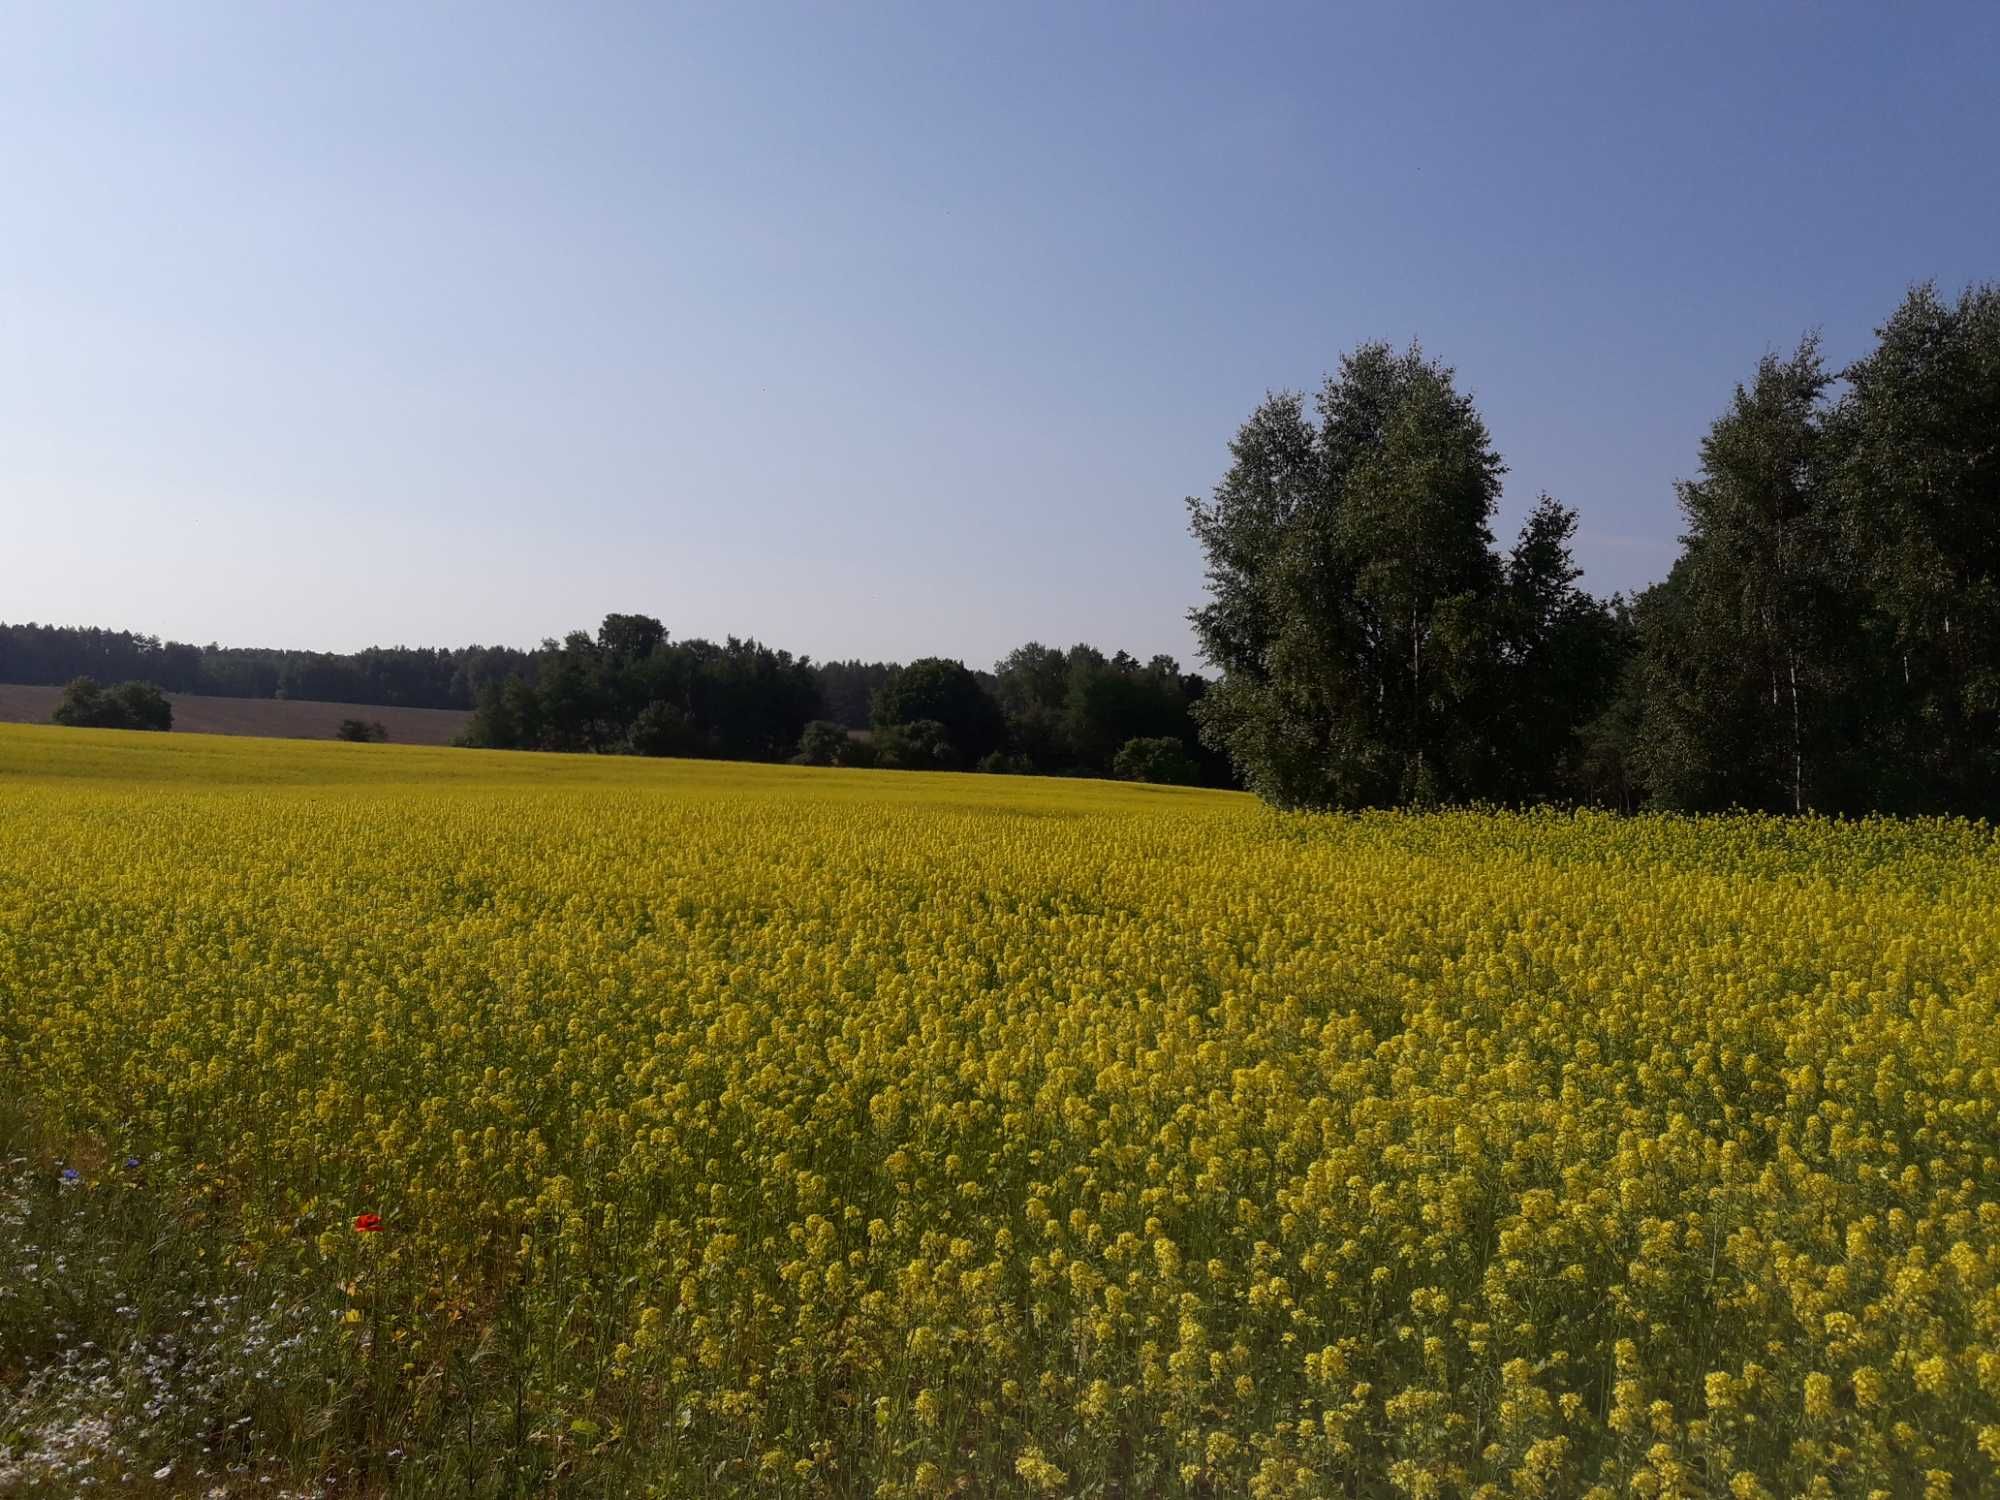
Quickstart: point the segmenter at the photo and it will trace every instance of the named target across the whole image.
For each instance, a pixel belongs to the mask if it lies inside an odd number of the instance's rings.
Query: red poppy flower
[[[370,1212],[366,1212],[356,1216],[353,1222],[355,1231],[362,1233],[373,1233],[380,1232],[384,1227],[381,1217],[377,1214]]]

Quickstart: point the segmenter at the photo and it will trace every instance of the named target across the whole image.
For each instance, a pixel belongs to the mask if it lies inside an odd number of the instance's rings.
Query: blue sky
[[[1216,483],[1232,432],[1268,388],[1312,386],[1357,341],[1419,339],[1471,389],[1510,468],[1500,538],[1544,488],[1580,510],[1587,581],[1603,593],[1660,577],[1676,550],[1672,481],[1693,471],[1699,436],[1761,354],[1818,327],[1835,362],[1855,356],[1913,279],[1956,289],[2000,270],[2000,8],[1845,5],[1241,6],[92,5],[0,0],[0,543],[0,619],[114,624],[199,641],[350,649],[371,643],[531,642],[626,608],[658,614],[676,635],[743,633],[819,657],[955,655],[981,666],[1027,638],[1194,656],[1184,614],[1201,590],[1182,500]]]

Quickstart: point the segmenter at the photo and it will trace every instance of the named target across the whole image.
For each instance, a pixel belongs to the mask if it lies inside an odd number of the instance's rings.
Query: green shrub
[[[148,682],[128,681],[107,688],[85,675],[68,683],[62,699],[51,715],[52,722],[71,727],[101,728],[170,731],[174,712],[170,703],[158,687]]]
[[[1119,779],[1177,785],[1194,785],[1199,779],[1199,770],[1180,740],[1172,737],[1143,737],[1128,740],[1118,751],[1113,760],[1113,772]]]

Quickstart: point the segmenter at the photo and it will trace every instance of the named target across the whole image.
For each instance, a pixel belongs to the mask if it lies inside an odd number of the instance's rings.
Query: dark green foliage
[[[1639,658],[1638,607],[1615,595],[1606,613],[1610,652],[1617,665],[1608,699],[1603,709],[1579,730],[1568,785],[1579,801],[1628,813],[1639,810],[1645,794],[1637,763],[1645,705],[1643,664]]]
[[[1827,458],[1821,399],[1830,379],[1810,338],[1788,360],[1766,355],[1751,386],[1742,386],[1703,442],[1701,476],[1678,487],[1688,530],[1674,576],[1644,611],[1646,704],[1638,744],[1638,771],[1658,802],[1689,808],[1737,806],[1794,811],[1846,804],[1845,776],[1835,735],[1852,647],[1853,595],[1845,586],[1836,542],[1839,524],[1826,478]]]
[[[335,730],[334,739],[356,743],[375,743],[386,742],[388,736],[386,728],[380,721],[372,721],[355,718],[343,718]]]
[[[872,743],[874,763],[884,769],[905,770],[951,770],[962,765],[962,755],[953,742],[945,725],[934,719],[920,719],[883,726],[874,731]]]
[[[1227,759],[1200,744],[1190,710],[1209,685],[1162,655],[1147,662],[1081,645],[1062,651],[1031,644],[1012,654],[991,677],[936,658],[901,666],[858,660],[815,664],[747,642],[670,641],[662,621],[641,614],[612,613],[593,634],[578,631],[528,652],[476,647],[459,652],[369,651],[346,657],[317,653],[266,653],[187,647],[122,633],[0,626],[0,680],[35,682],[54,660],[114,660],[173,665],[179,690],[423,706],[468,705],[474,714],[457,742],[465,746],[774,759],[781,739],[796,756],[799,736],[816,716],[844,730],[868,730],[874,701],[896,679],[885,701],[891,714],[939,718],[953,743],[985,748],[959,762],[1004,772],[1110,776],[1116,749],[1131,737],[1178,736],[1208,785],[1233,784]],[[851,737],[837,753],[828,738],[815,753],[845,767],[872,764],[868,741]]]
[[[1863,632],[1869,685],[1860,739],[1878,778],[1875,804],[1897,811],[1956,811],[2000,817],[2000,286],[1978,285],[1950,304],[1928,283],[1914,288],[1879,332],[1876,349],[1844,372],[1851,389],[1829,416],[1830,475],[1854,587],[1870,602]]]
[[[985,774],[1028,775],[1035,774],[1037,770],[1035,763],[1025,754],[1012,751],[995,751],[980,760],[975,769]]]
[[[1493,777],[1488,793],[1497,800],[1524,803],[1575,796],[1590,799],[1609,767],[1592,768],[1593,744],[1586,731],[1612,702],[1635,644],[1622,599],[1604,605],[1576,585],[1581,575],[1571,552],[1577,515],[1544,494],[1528,517],[1504,564],[1494,682],[1498,697],[1487,726],[1494,740]]]
[[[1192,528],[1206,555],[1211,600],[1191,615],[1206,657],[1223,671],[1196,709],[1205,742],[1228,755],[1247,786],[1282,806],[1349,807],[1505,797],[1524,801],[1557,795],[1576,758],[1579,728],[1598,712],[1616,674],[1615,637],[1596,602],[1577,591],[1567,548],[1574,518],[1545,498],[1511,560],[1497,555],[1489,528],[1503,467],[1474,408],[1443,365],[1375,343],[1351,353],[1318,393],[1311,418],[1298,394],[1270,396],[1231,443],[1233,464],[1209,503],[1189,501]]]
[[[1070,663],[1065,653],[1032,641],[1010,653],[995,666],[995,691],[1007,722],[1009,746],[1042,773],[1054,774],[1082,770],[1069,741],[1065,716],[1070,680]]]
[[[866,730],[872,725],[872,707],[874,696],[897,670],[893,663],[852,661],[820,662],[815,669],[824,712],[829,720],[849,729]]]
[[[1837,398],[1811,338],[1787,361],[1768,356],[1703,441],[1701,477],[1679,488],[1689,528],[1671,576],[1636,601],[1640,656],[1619,698],[1627,766],[1653,806],[1692,810],[1738,806],[1794,811],[2000,814],[2000,291],[1980,286],[1949,305],[1928,285],[1915,288],[1879,333],[1876,349],[1842,374],[1849,388]]]
[[[57,685],[76,677],[149,680],[169,692],[252,698],[279,698],[393,706],[472,708],[482,685],[524,669],[530,654],[509,648],[474,646],[451,650],[398,647],[368,649],[351,655],[195,645],[126,632],[30,624],[0,625],[0,682]]]
[[[633,754],[652,757],[699,757],[705,744],[705,735],[682,707],[663,701],[645,703],[634,716],[622,747]]]
[[[999,705],[978,678],[960,662],[941,658],[920,658],[895,671],[874,698],[873,721],[878,731],[932,722],[940,727],[962,764],[973,763],[1003,746],[1007,728]]]
[[[514,749],[539,744],[541,735],[541,704],[534,688],[522,678],[512,676],[504,681],[489,681],[481,687],[474,715],[456,743],[477,748]]]
[[[788,759],[820,704],[811,663],[747,640],[670,642],[661,623],[643,615],[608,615],[596,636],[577,630],[560,641],[545,641],[523,674],[483,686],[462,743],[471,746],[755,760]]]
[[[1113,757],[1113,772],[1119,779],[1174,785],[1195,785],[1199,778],[1199,769],[1178,738],[1163,736],[1128,740]]]
[[[1177,737],[1192,727],[1187,710],[1187,698],[1177,664],[1163,655],[1144,665],[1122,650],[1108,659],[1091,647],[1075,647],[1069,654],[1069,673],[1061,721],[1064,738],[1077,766],[1095,775],[1111,771],[1116,752],[1132,737]]]
[[[1091,646],[1077,645],[1064,652],[1031,641],[1010,654],[995,667],[995,691],[1006,718],[1011,761],[1041,773],[1098,776],[1114,775],[1113,760],[1119,748],[1132,738],[1176,738],[1196,765],[1199,779],[1211,785],[1229,785],[1227,762],[1201,751],[1191,710],[1207,686],[1201,677],[1183,674],[1172,658],[1158,655],[1145,664],[1123,651],[1108,657]]]
[[[1209,784],[1229,784],[1227,761],[1199,745],[1188,710],[1208,685],[1163,656],[1146,663],[1079,645],[1066,652],[1026,646],[992,679],[936,657],[902,667],[857,661],[814,664],[745,640],[671,642],[661,621],[641,614],[613,613],[592,634],[578,631],[531,652],[475,647],[457,651],[372,650],[349,655],[198,648],[120,632],[0,625],[0,681],[40,682],[61,662],[117,662],[169,673],[175,691],[422,706],[471,706],[474,715],[457,743],[470,746],[769,759],[797,750],[798,737],[817,714],[845,730],[866,729],[879,695],[892,715],[937,719],[964,762],[1014,772],[1110,775],[1112,754],[1129,737],[1179,735]],[[868,742],[849,738],[834,764],[870,764]],[[1024,657],[1046,656],[1040,679],[1025,687],[1013,664]],[[1008,694],[1004,714],[995,691]]]
[[[85,675],[68,682],[63,697],[51,715],[52,722],[71,727],[165,731],[172,729],[172,706],[156,684],[131,680],[106,687]]]
[[[667,633],[662,621],[645,615],[612,613],[606,615],[600,626],[595,644],[609,663],[621,666],[640,662],[667,643]]]
[[[829,767],[845,764],[851,742],[847,730],[840,724],[825,720],[815,720],[807,724],[801,736],[796,760],[803,765]]]

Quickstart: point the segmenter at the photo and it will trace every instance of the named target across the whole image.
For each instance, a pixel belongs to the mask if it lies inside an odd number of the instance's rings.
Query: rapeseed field
[[[1401,1496],[1946,1496],[2000,1490],[2000,844],[1969,823],[1516,815],[1284,817],[1236,795],[1117,785],[0,728],[0,1490],[73,1494],[84,1478],[137,1493]]]

